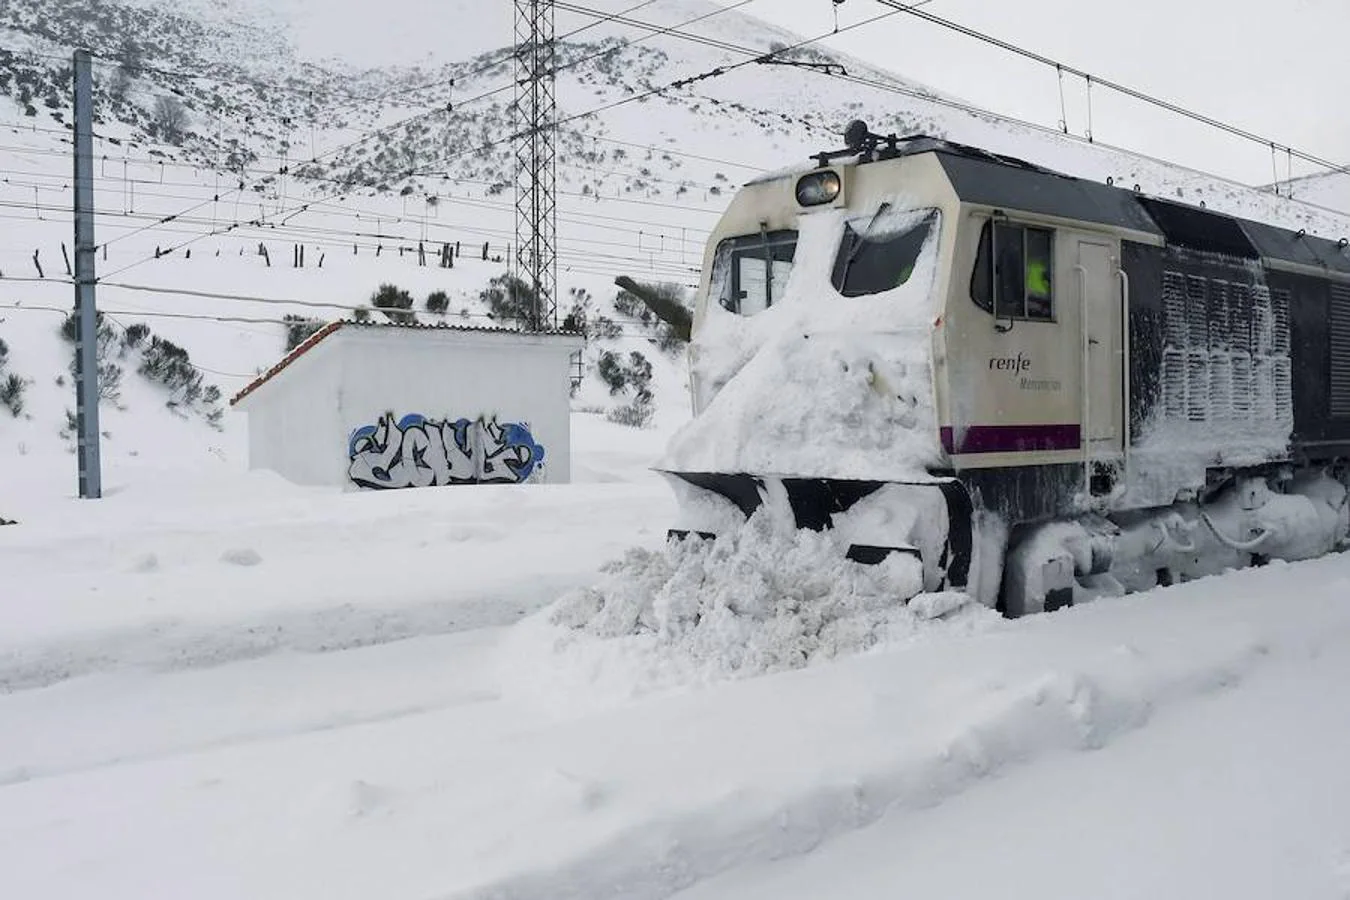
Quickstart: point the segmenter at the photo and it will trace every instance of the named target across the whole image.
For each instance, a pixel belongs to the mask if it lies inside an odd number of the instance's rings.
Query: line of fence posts
[[[455,269],[455,258],[462,256],[462,241],[442,242],[439,252],[439,268]],[[292,268],[306,268],[306,245],[293,243],[292,252]],[[508,243],[504,256],[492,256],[490,242],[484,241],[481,250],[481,257],[483,261],[510,259],[513,248]],[[61,249],[67,277],[73,276],[73,267],[66,242],[61,242]],[[256,256],[261,256],[268,268],[272,267],[270,252],[265,242],[257,243]],[[46,278],[41,260],[40,248],[36,248],[31,258],[39,278]],[[417,246],[418,266],[427,266],[426,243],[419,241]],[[173,254],[174,248],[166,250],[161,246],[155,246],[154,258],[159,259]],[[385,247],[382,243],[375,246],[375,257],[380,257]],[[327,253],[321,253],[316,267],[323,268]],[[191,259],[191,248],[184,249],[184,259]],[[353,243],[353,255],[359,255],[359,243]],[[400,258],[410,248],[400,245],[399,250]],[[107,260],[107,244],[101,247],[103,259]],[[240,257],[245,253],[242,245],[237,252]],[[219,258],[221,251],[217,248],[214,255]]]

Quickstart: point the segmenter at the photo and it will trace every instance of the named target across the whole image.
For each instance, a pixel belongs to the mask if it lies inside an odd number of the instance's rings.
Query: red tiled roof
[[[230,406],[235,405],[269,381],[327,337],[344,327],[411,329],[418,330],[523,334],[534,336],[581,336],[574,332],[557,330],[540,332],[523,332],[518,330],[493,326],[480,326],[439,323],[434,324],[410,323],[362,322],[348,320],[337,320],[326,325],[298,345],[279,361],[244,388],[230,400]]]
[[[262,385],[274,377],[325,338],[343,327],[347,322],[339,319],[326,325],[298,345],[279,361],[244,388],[230,400],[230,405],[234,406]]]

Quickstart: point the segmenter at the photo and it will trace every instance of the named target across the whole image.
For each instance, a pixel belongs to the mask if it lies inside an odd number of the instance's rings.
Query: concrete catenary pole
[[[79,50],[74,53],[74,215],[76,342],[76,402],[79,497],[87,499],[101,498],[101,476],[99,410],[99,375],[97,362],[98,326],[95,303],[95,277],[96,253],[94,241],[92,64],[89,51]]]

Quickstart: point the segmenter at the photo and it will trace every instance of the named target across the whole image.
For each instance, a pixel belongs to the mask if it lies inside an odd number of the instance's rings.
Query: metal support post
[[[74,223],[76,339],[76,406],[79,478],[79,497],[87,499],[101,498],[101,474],[99,417],[98,324],[95,303],[95,246],[94,241],[92,64],[88,51],[80,50],[74,53]]]
[[[530,326],[536,331],[557,328],[556,193],[556,75],[555,16],[553,0],[516,0],[515,55],[516,79],[515,108],[517,122],[515,151],[517,168],[516,203],[516,242],[518,263],[534,297]]]

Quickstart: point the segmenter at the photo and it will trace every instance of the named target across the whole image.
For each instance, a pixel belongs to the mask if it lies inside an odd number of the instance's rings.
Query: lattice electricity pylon
[[[555,17],[553,0],[515,0],[515,107],[517,120],[515,129],[516,183],[516,234],[518,261],[524,280],[529,284],[535,297],[531,325],[534,330],[553,329],[557,324],[556,199],[556,172]]]

